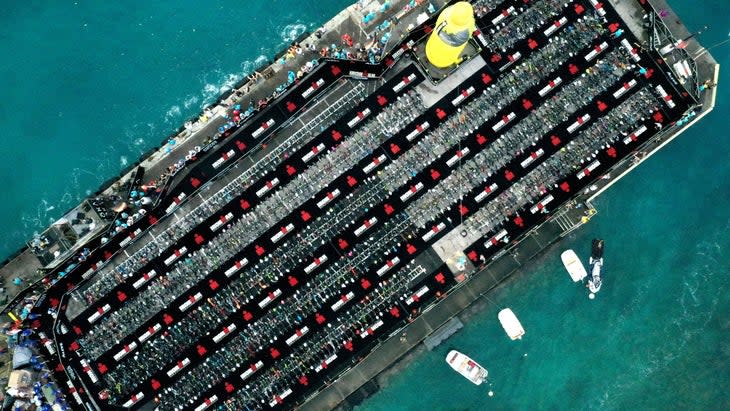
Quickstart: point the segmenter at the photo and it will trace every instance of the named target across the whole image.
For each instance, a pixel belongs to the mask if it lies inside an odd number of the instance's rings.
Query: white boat
[[[574,282],[578,282],[582,280],[588,276],[587,272],[585,268],[576,254],[572,249],[564,251],[561,255],[561,259],[566,269]]]
[[[591,270],[591,276],[588,281],[587,286],[590,292],[594,294],[600,290],[602,283],[601,277],[603,265],[603,240],[599,239],[594,239],[592,243],[592,251],[589,263]]]
[[[476,385],[480,385],[485,381],[488,374],[488,370],[477,363],[467,356],[455,350],[451,350],[446,357],[446,362],[456,371]]]
[[[521,339],[525,332],[525,331],[520,322],[516,316],[511,309],[505,308],[498,313],[498,318],[502,326],[507,334],[512,340]]]

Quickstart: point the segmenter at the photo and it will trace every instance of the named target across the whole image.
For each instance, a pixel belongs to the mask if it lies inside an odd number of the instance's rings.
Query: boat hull
[[[521,339],[525,332],[523,327],[518,319],[511,309],[505,308],[498,313],[498,318],[502,326],[507,334],[512,340]]]
[[[587,277],[588,273],[575,252],[572,249],[564,251],[561,255],[561,259],[565,268],[575,283],[581,281]]]
[[[474,384],[479,385],[485,381],[488,374],[487,369],[483,367],[467,356],[455,350],[451,350],[445,359],[449,366]]]

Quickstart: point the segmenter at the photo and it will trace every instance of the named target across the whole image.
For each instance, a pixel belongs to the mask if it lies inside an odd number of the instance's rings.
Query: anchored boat
[[[511,309],[505,308],[498,313],[498,318],[501,324],[505,331],[512,340],[521,339],[525,332],[525,331],[520,322],[516,316]]]
[[[582,280],[588,276],[587,272],[585,268],[576,254],[572,249],[564,251],[561,255],[561,259],[566,269],[574,282],[578,282]]]
[[[446,358],[447,363],[456,371],[463,376],[476,385],[480,385],[485,381],[488,374],[487,369],[478,364],[469,357],[455,350],[451,350],[448,354]]]
[[[591,256],[589,260],[589,263],[591,271],[591,277],[589,278],[587,286],[591,293],[595,294],[600,290],[602,283],[601,277],[603,264],[603,249],[604,241],[601,239],[594,239],[592,243],[592,249]]]

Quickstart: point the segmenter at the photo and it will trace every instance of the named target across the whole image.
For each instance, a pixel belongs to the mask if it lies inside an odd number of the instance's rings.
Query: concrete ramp
[[[432,106],[452,90],[456,88],[472,75],[484,67],[486,63],[480,55],[476,55],[475,57],[460,66],[458,70],[442,81],[437,86],[426,82],[423,82],[416,87],[416,89],[427,108]]]
[[[456,317],[454,317],[447,322],[423,340],[424,345],[431,351],[463,327],[463,323]]]

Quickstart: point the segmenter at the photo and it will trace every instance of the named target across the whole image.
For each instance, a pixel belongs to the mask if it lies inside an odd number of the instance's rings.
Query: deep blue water
[[[596,203],[599,213],[590,223],[491,295],[492,304],[438,350],[421,356],[359,409],[364,410],[602,409],[730,409],[730,318],[730,257],[730,141],[727,137],[730,89],[721,80],[719,102],[714,112],[610,189]],[[172,130],[305,29],[314,29],[348,4],[349,0],[270,0],[197,2],[180,0],[136,3],[65,1],[10,2],[0,15],[0,91],[0,120],[3,125],[0,176],[4,190],[0,207],[0,257],[10,254],[35,232],[42,229],[149,148],[157,146]],[[559,252],[570,247],[587,257],[593,236],[606,239],[606,278],[602,292],[592,301],[570,281],[559,261]],[[676,0],[671,2],[690,28],[711,27],[700,39],[707,46],[728,38],[730,3],[723,0],[702,1]],[[474,387],[450,370],[443,359],[448,347],[459,348],[490,369],[489,385]],[[506,337],[495,317],[499,307],[511,306],[528,331],[523,341],[513,342]],[[721,64],[730,65],[730,44],[711,50]]]

